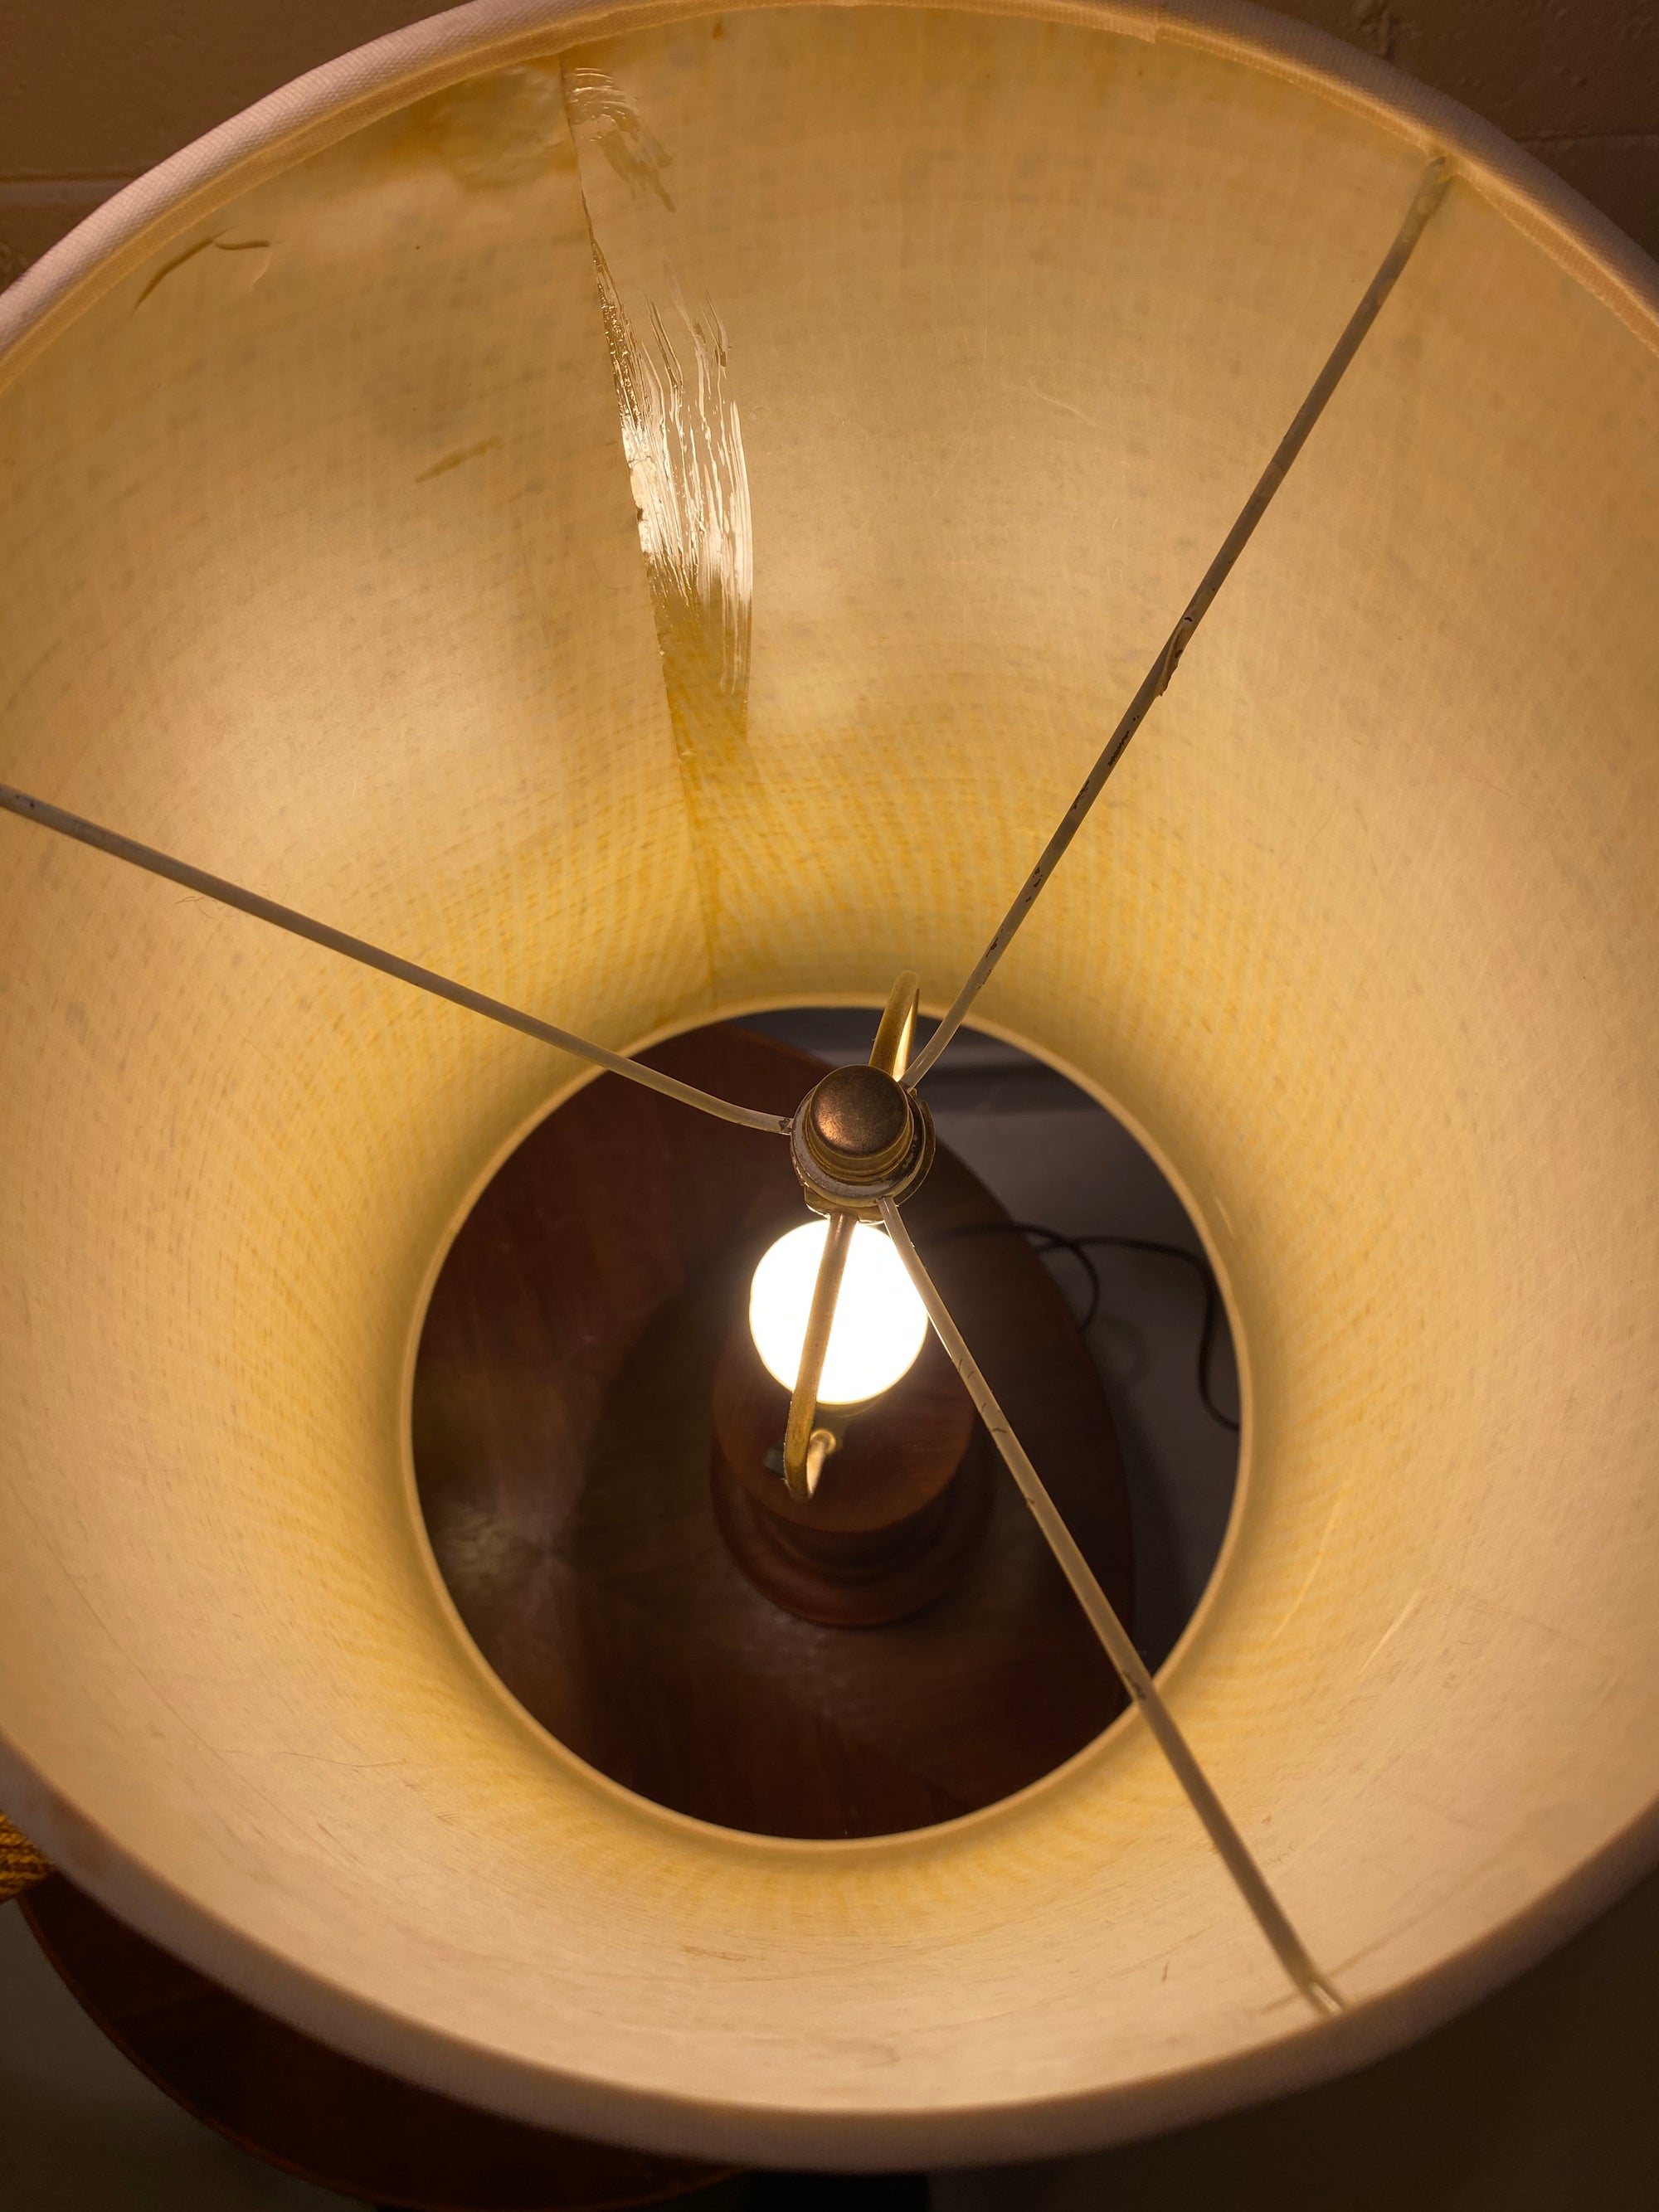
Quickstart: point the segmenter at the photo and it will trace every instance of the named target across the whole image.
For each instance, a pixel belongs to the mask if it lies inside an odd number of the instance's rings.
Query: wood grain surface
[[[50,1961],[82,2006],[127,2057],[186,2110],[244,2149],[319,2185],[402,2212],[610,2212],[676,2199],[720,2179],[733,2169],[654,2156],[542,2130],[486,2113],[340,2054],[242,2000],[127,1926],[58,1874],[35,1887],[21,1907]]]

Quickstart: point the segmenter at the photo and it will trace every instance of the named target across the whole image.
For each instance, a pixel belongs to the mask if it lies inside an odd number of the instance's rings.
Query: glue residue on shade
[[[669,272],[667,311],[650,301],[648,329],[642,336],[629,315],[597,237],[593,246],[595,270],[618,398],[623,444],[664,658],[677,688],[692,696],[710,691],[738,717],[746,714],[754,556],[747,477],[738,408],[730,392],[726,334],[710,301],[692,310]]]
[[[676,733],[684,749],[722,750],[721,738],[741,741],[746,714],[753,580],[752,526],[740,419],[731,386],[727,334],[711,299],[687,300],[676,269],[673,202],[661,175],[671,159],[623,89],[602,69],[573,65],[564,70],[565,100],[580,170],[595,150],[626,190],[626,267],[606,252],[607,222],[585,173],[584,189],[598,293],[618,402],[621,430],[671,698],[690,726]],[[626,269],[650,268],[653,260],[659,281],[630,280]]]
[[[755,558],[749,479],[726,328],[706,286],[696,283],[675,198],[664,178],[673,157],[641,114],[635,99],[608,70],[568,56],[562,66],[563,93],[592,251],[598,311],[613,374],[620,431],[659,651],[665,699],[690,823],[712,987],[721,966],[722,943],[738,943],[742,921],[727,881],[733,847],[765,849],[764,836],[735,836],[732,825],[764,804],[750,757],[747,729]]]
[[[524,184],[569,161],[569,148],[558,73],[546,67],[530,64],[467,80],[433,97],[416,110],[427,142],[457,182],[469,188],[494,191]]]
[[[671,212],[675,205],[661,176],[671,158],[640,116],[635,104],[607,72],[598,68],[572,64],[564,68],[562,77],[565,106],[572,133],[580,132],[600,151],[630,191],[648,191]]]

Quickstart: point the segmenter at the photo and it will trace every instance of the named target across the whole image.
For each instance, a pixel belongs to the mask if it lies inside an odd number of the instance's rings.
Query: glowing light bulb
[[[818,1395],[821,1404],[854,1404],[873,1397],[895,1384],[912,1365],[927,1334],[927,1314],[891,1243],[881,1230],[860,1222],[854,1226]],[[768,1370],[787,1390],[794,1385],[827,1224],[817,1220],[789,1231],[770,1248],[755,1270],[750,1303],[750,1326],[757,1348]]]

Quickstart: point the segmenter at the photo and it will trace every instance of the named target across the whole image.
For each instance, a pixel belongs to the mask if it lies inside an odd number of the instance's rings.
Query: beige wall
[[[0,285],[10,280],[117,185],[291,78],[369,40],[437,11],[417,0],[6,0],[0,37]],[[1659,254],[1659,10],[1626,0],[1296,0],[1279,11],[1338,36],[1462,101],[1525,145],[1653,253]]]

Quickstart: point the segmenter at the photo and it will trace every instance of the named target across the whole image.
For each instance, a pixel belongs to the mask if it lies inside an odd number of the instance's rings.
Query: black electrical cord
[[[1176,1261],[1196,1273],[1204,1294],[1204,1312],[1196,1358],[1197,1393],[1205,1410],[1218,1425],[1236,1435],[1241,1425],[1219,1407],[1210,1393],[1209,1376],[1211,1353],[1222,1313],[1219,1289],[1206,1261],[1185,1248],[1162,1242],[1110,1234],[1072,1235],[1042,1224],[1009,1221],[969,1224],[945,1233],[939,1242],[981,1233],[1017,1233],[1042,1241],[1036,1248],[1041,1255],[1064,1250],[1083,1267],[1090,1285],[1089,1304],[1079,1327],[1085,1334],[1098,1314],[1103,1290],[1099,1274],[1088,1248],[1104,1247],[1134,1251]]]

